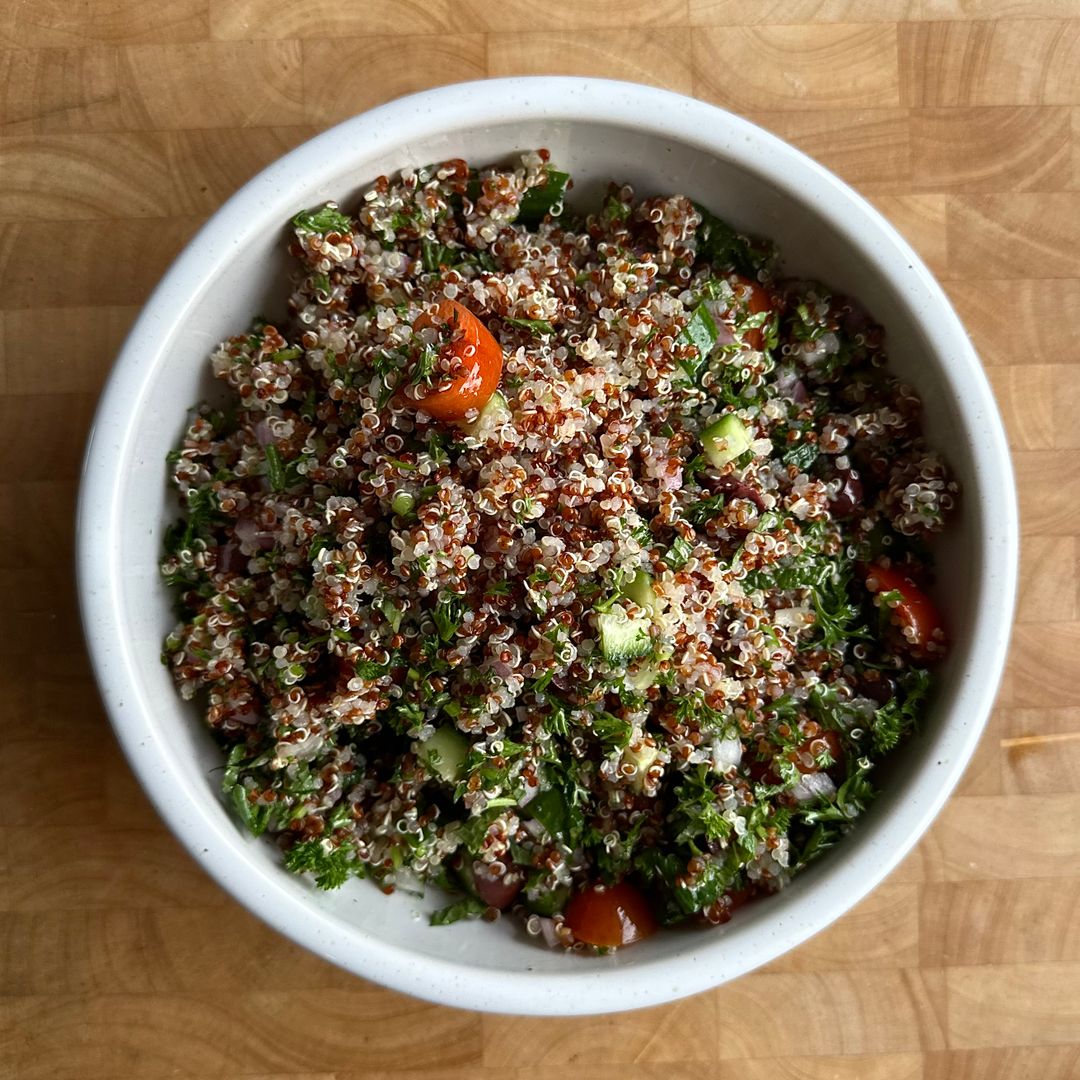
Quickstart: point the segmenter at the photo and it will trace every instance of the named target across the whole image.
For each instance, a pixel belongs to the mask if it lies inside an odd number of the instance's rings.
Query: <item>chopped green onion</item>
[[[276,492],[283,491],[286,485],[284,467],[279,453],[275,445],[269,444],[264,447],[264,452],[267,465],[267,475],[271,488]]]
[[[424,270],[428,272],[436,272],[442,267],[454,267],[460,259],[461,250],[425,238],[421,240],[421,257]]]
[[[530,330],[535,334],[544,335],[550,335],[555,333],[554,329],[549,321],[506,317],[504,321],[509,325]]]

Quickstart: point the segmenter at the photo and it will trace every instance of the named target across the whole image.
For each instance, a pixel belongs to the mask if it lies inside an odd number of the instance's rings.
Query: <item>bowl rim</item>
[[[881,214],[832,173],[787,143],[730,112],[683,95],[634,83],[602,79],[540,76],[462,82],[397,99],[344,121],[293,149],[247,182],[201,227],[160,280],[133,325],[108,377],[93,421],[82,467],[77,513],[76,560],[81,617],[90,659],[105,707],[122,749],[158,813],[196,861],[236,900],[288,938],[359,976],[432,1002],[485,1011],[529,1015],[597,1014],[666,1003],[711,988],[769,962],[823,929],[869,893],[907,854],[939,812],[966,767],[988,717],[1005,662],[1015,598],[1019,541],[1015,488],[1005,432],[985,373],[963,326],[933,274]],[[789,195],[812,209],[875,265],[913,319],[919,304],[933,312],[935,334],[926,338],[952,391],[988,498],[976,507],[982,562],[969,669],[943,726],[956,726],[954,755],[910,781],[915,798],[902,817],[880,823],[877,843],[854,852],[807,888],[800,903],[811,911],[778,934],[749,933],[753,951],[730,934],[702,943],[691,952],[630,966],[568,965],[566,973],[500,972],[418,954],[358,930],[280,887],[271,875],[237,857],[234,841],[179,778],[175,787],[160,783],[163,776],[175,775],[173,757],[147,731],[149,708],[135,674],[139,666],[125,637],[118,556],[123,472],[140,400],[163,354],[161,329],[182,322],[208,274],[206,267],[223,263],[233,247],[266,222],[289,191],[302,190],[339,169],[341,147],[401,146],[436,133],[523,119],[602,123],[677,141],[728,161]]]

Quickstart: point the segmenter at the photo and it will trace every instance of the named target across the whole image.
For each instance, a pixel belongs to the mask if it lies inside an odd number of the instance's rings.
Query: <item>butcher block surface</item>
[[[509,0],[154,0],[2,0],[0,15],[0,740],[4,795],[0,826],[0,1076],[20,1080],[541,1080],[1063,1080],[1080,1076],[1080,6],[1077,0]],[[986,735],[957,792],[915,852],[867,899],[818,938],[735,983],[664,1008],[565,1021],[481,1015],[418,1002],[352,977],[284,940],[231,900],[188,856],[156,817],[118,751],[98,699],[78,627],[73,575],[73,510],[82,451],[94,404],[122,338],[161,273],[203,220],[237,187],[270,161],[332,123],[402,94],[447,82],[519,74],[591,74],[656,84],[730,108],[801,147],[865,194],[911,241],[943,283],[970,331],[998,396],[1014,454],[1023,527],[1021,585],[1009,667]]]

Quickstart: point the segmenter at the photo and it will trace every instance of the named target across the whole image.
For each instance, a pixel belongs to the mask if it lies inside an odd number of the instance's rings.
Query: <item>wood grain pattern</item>
[[[1080,87],[1080,25],[1074,20],[1008,19],[900,23],[898,38],[900,78],[904,104],[915,106],[1042,105],[1075,104]]]
[[[900,105],[896,26],[884,25],[724,27],[701,27],[692,37],[696,96],[739,110],[770,109],[883,107]]]
[[[0,14],[0,46],[17,48],[78,47],[100,43],[126,44],[153,41],[176,42],[201,41],[206,37],[209,26],[207,0],[163,0],[151,6],[136,0],[96,0],[92,2],[72,4],[65,0],[16,0],[6,4]]]
[[[484,77],[486,40],[481,34],[448,34],[401,37],[366,36],[351,40],[316,40],[303,42],[303,74],[307,97],[306,120],[327,126],[394,97],[465,79]]]
[[[635,80],[684,93],[691,93],[693,77],[691,65],[692,35],[690,29],[654,29],[615,29],[594,35],[583,34],[580,30],[563,30],[544,32],[493,33],[488,36],[487,66],[489,76],[502,76],[530,74],[587,75],[622,79],[632,70]]]
[[[613,1080],[1070,1080],[1080,1075],[1080,335],[1080,0],[503,0],[386,0],[365,4],[331,0],[12,0],[0,5],[0,461],[0,696],[6,785],[0,844],[0,1079],[70,1080]],[[542,72],[629,78],[679,90],[742,112],[833,168],[891,218],[941,278],[984,359],[1010,435],[1020,492],[1024,545],[1016,629],[1000,700],[965,778],[933,828],[883,886],[815,940],[734,984],[673,1006],[596,1019],[540,1022],[435,1008],[368,985],[287,943],[229,900],[160,825],[109,733],[83,649],[72,590],[73,508],[85,432],[110,361],[153,283],[205,217],[254,172],[322,127],[402,93],[467,78]]]
[[[1064,107],[999,106],[984,108],[914,110],[910,117],[912,185],[914,190],[979,192],[1040,191],[1054,192],[1072,187],[1073,174],[1071,137],[1072,111]]]
[[[864,193],[905,193],[912,190],[911,124],[908,109],[831,108],[831,109],[748,111],[747,118],[771,131],[816,159]]]

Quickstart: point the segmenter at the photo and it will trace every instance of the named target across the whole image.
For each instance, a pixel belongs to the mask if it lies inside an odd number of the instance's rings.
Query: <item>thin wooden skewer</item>
[[[1004,748],[1070,741],[1080,740],[1080,732],[1071,732],[1052,734],[1024,736],[1000,740],[1000,746]]]

